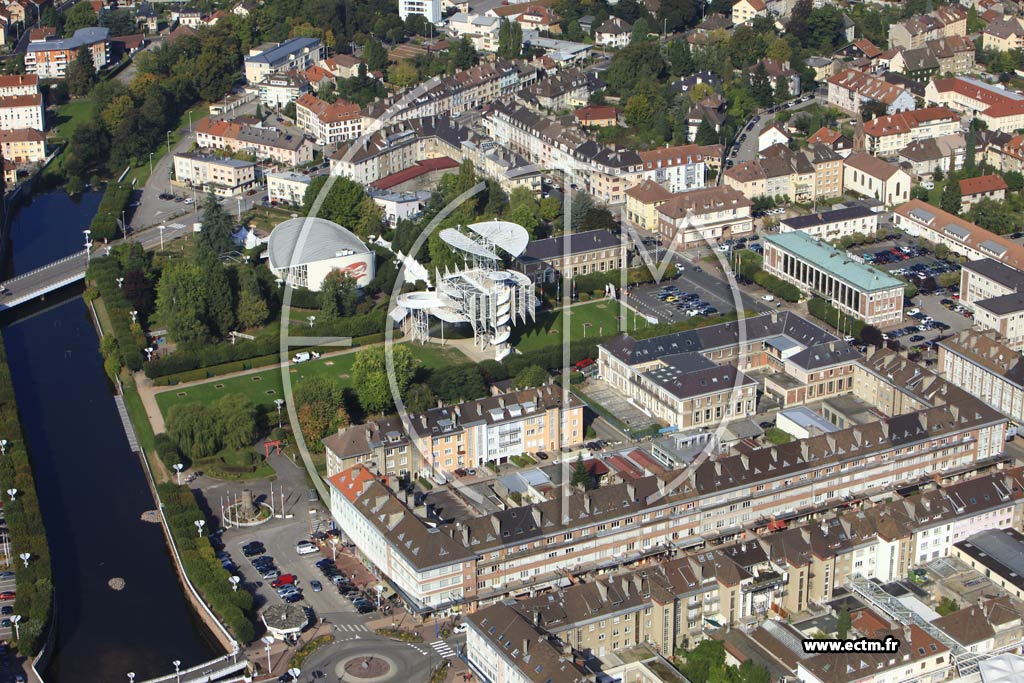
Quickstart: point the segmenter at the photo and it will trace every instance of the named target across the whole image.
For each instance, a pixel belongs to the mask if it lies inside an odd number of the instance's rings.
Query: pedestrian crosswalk
[[[438,640],[431,643],[431,646],[438,654],[447,659],[455,657],[455,652],[444,640]]]
[[[356,632],[360,631],[364,631],[364,632],[369,630],[367,626],[363,624],[336,624],[335,627],[338,631]]]

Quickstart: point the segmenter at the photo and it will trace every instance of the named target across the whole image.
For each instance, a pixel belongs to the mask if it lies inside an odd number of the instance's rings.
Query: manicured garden
[[[175,405],[198,403],[209,405],[226,395],[241,394],[247,397],[254,405],[273,406],[276,399],[284,398],[281,371],[278,367],[269,367],[235,378],[215,379],[203,384],[179,388],[173,387],[156,395],[157,402],[165,419],[170,408]],[[344,387],[351,388],[351,370],[357,354],[353,352],[288,366],[292,385],[303,379],[314,377],[326,377],[337,379]],[[433,369],[466,362],[465,356],[455,348],[411,344],[413,355],[424,368]]]

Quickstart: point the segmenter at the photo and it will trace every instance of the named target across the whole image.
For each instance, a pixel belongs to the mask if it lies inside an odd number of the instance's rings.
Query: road
[[[774,113],[766,112],[759,115],[759,119],[754,123],[752,118],[737,134],[737,138],[747,135],[745,139],[740,142],[735,155],[731,153],[736,143],[732,144],[729,158],[735,163],[755,160],[758,155],[758,136],[764,128],[774,121]],[[784,108],[790,111],[797,111],[811,106],[816,103],[816,98],[807,101],[798,103],[794,100],[786,104]]]

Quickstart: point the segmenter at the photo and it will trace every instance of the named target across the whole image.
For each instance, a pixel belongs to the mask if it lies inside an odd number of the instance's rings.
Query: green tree
[[[70,8],[63,16],[63,28],[65,36],[71,36],[76,31],[81,28],[93,27],[99,25],[99,18],[96,12],[88,2],[79,2]]]
[[[707,119],[702,119],[695,136],[695,143],[698,145],[708,145],[717,144],[719,140],[719,135]]]
[[[402,396],[404,406],[406,411],[412,413],[424,412],[436,406],[437,398],[433,391],[428,384],[422,383],[413,383],[408,387],[406,391]]]
[[[459,364],[446,366],[432,371],[430,378],[430,383],[438,397],[449,403],[457,403],[484,397],[487,393],[487,387],[478,365],[472,364]]]
[[[388,59],[387,52],[379,40],[374,39],[370,39],[364,47],[362,54],[362,58],[366,65],[367,70],[372,71],[382,71],[386,68]]]
[[[250,448],[258,436],[255,405],[243,394],[231,394],[223,397],[214,404],[214,415],[218,425],[220,441],[223,447],[235,449]]]
[[[365,237],[379,229],[381,218],[379,207],[370,199],[361,185],[349,179],[335,176],[319,176],[312,180],[304,196],[304,213],[310,216],[314,202],[327,182],[332,182],[331,186],[320,207],[318,217],[332,221]]]
[[[506,59],[512,59],[520,57],[522,53],[522,43],[523,39],[521,25],[517,22],[512,22],[506,19],[502,18],[499,28],[499,42],[497,50],[497,56]]]
[[[324,278],[319,295],[322,314],[327,320],[354,315],[359,296],[355,280],[345,273],[339,270],[333,270]]]
[[[843,606],[837,617],[837,637],[842,640],[846,639],[852,626],[852,623],[849,611],[847,607]]]
[[[339,428],[348,425],[348,417],[344,409],[344,390],[338,381],[331,377],[313,376],[302,380],[296,385],[294,394],[299,423],[308,447],[319,452],[323,449],[321,439]]]
[[[167,421],[168,433],[183,453],[191,459],[198,459],[208,457],[216,453],[220,448],[219,431],[220,427],[214,413],[205,405],[198,403],[188,403],[172,406],[168,412]]]
[[[169,261],[163,271],[157,287],[157,315],[174,340],[184,346],[201,344],[209,339],[210,333],[206,323],[205,276],[197,263],[183,259]]]
[[[700,642],[695,649],[687,653],[685,664],[681,667],[682,671],[689,679],[695,683],[713,680],[712,676],[720,676],[725,670],[725,651],[723,642],[712,639],[707,639]]]
[[[629,45],[622,49],[613,56],[608,70],[605,74],[605,82],[612,93],[627,97],[632,91],[634,85],[646,79],[657,82],[663,77],[666,67],[664,60],[661,55],[659,46],[656,41],[641,41]]]
[[[593,479],[581,455],[578,455],[575,462],[570,482],[572,486],[582,486],[586,489],[591,489],[590,483]]]
[[[750,90],[752,95],[759,105],[763,106],[770,106],[774,100],[774,92],[763,62],[759,62],[756,67],[751,77],[751,86]]]
[[[394,345],[390,348],[393,362],[393,372],[389,372],[386,360],[385,348],[380,346],[367,348],[357,352],[351,372],[357,395],[363,408],[367,413],[376,414],[384,413],[393,408],[393,397],[390,379],[393,379],[398,392],[403,392],[411,382],[415,369],[415,361],[407,345]]]
[[[242,267],[237,270],[238,287],[239,291],[236,318],[241,329],[249,329],[260,326],[268,319],[269,309],[260,287],[259,280],[254,269],[250,267]]]
[[[691,75],[695,70],[693,58],[688,40],[683,39],[676,39],[669,43],[666,49],[666,55],[668,60],[670,72],[673,76],[679,77]]]
[[[200,252],[197,260],[201,271],[204,275],[203,292],[206,322],[210,332],[219,338],[226,338],[235,326],[235,308],[234,293],[226,268],[220,260],[211,254]]]
[[[956,179],[951,177],[943,189],[940,201],[940,208],[947,212],[958,216],[962,208],[961,195],[959,183]]]
[[[521,388],[538,387],[547,383],[550,378],[549,373],[542,367],[535,365],[530,365],[519,372],[515,377],[514,382],[516,387]]]
[[[651,32],[649,23],[646,18],[641,17],[634,23],[630,38],[630,43],[647,40]]]
[[[985,229],[998,234],[1005,234],[1013,232],[1019,224],[1020,220],[1010,207],[1004,201],[996,201],[989,198],[983,198],[973,205],[969,214],[970,220]]]
[[[66,68],[65,79],[69,94],[73,97],[78,97],[86,95],[98,79],[91,53],[87,47],[81,46],[78,51],[74,60],[69,63]]]
[[[213,255],[218,256],[232,250],[234,246],[231,237],[234,226],[234,221],[212,194],[206,198],[204,208],[202,226],[197,239],[197,243],[201,251],[205,250]]]

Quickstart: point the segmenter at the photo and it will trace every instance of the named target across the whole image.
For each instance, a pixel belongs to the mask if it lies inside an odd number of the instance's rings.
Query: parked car
[[[293,574],[282,574],[271,584],[273,588],[277,589],[287,585],[291,585],[295,584],[297,577]]]
[[[310,541],[306,540],[302,540],[296,544],[295,549],[299,555],[304,555],[318,552],[318,546]]]
[[[322,584],[316,580],[312,580],[309,585],[313,592],[322,592]]]

